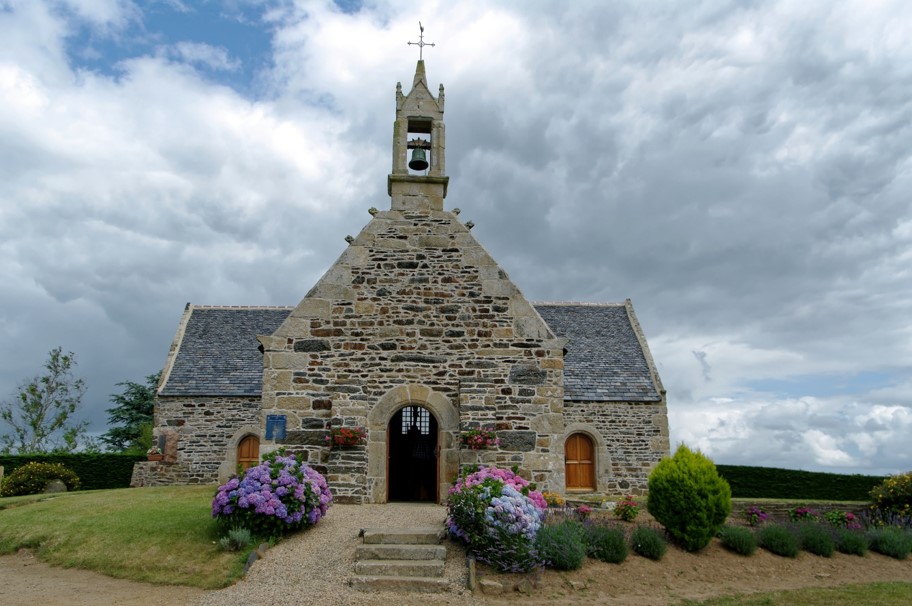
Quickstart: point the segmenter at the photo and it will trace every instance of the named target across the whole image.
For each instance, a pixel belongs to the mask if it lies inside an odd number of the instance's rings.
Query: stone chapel
[[[421,59],[408,94],[397,83],[391,171],[388,177],[389,210],[370,209],[372,219],[296,307],[229,307],[186,305],[157,390],[153,432],[164,452],[164,460],[136,463],[133,486],[221,482],[280,446],[296,453],[326,476],[338,502],[444,501],[461,467],[476,464],[516,467],[541,489],[594,498],[645,493],[649,472],[669,450],[666,395],[630,301],[619,303],[531,303],[458,218],[459,210],[443,208],[449,182],[445,168],[444,87],[431,94]],[[349,448],[329,447],[329,430],[343,427],[364,429],[365,441]],[[500,444],[472,450],[461,435],[474,428],[491,428]]]

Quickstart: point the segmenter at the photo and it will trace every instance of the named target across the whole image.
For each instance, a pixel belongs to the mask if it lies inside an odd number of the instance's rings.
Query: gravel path
[[[314,527],[290,537],[268,550],[264,558],[254,564],[244,579],[226,589],[207,593],[197,602],[198,606],[249,604],[297,605],[303,603],[400,606],[435,604],[479,604],[466,588],[466,570],[465,553],[455,544],[446,542],[448,554],[445,574],[451,585],[450,593],[436,594],[375,592],[371,593],[352,590],[347,583],[353,575],[354,551],[360,542],[359,531],[364,528],[425,527],[443,527],[446,511],[444,506],[413,504],[345,505],[332,505],[327,515]]]

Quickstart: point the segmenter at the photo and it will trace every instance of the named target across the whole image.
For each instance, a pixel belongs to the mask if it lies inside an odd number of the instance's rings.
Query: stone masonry
[[[544,490],[565,491],[565,443],[572,434],[585,434],[594,446],[595,489],[585,488],[595,496],[645,492],[647,474],[669,450],[665,394],[629,300],[624,304],[531,304],[459,219],[459,211],[443,209],[447,191],[443,86],[435,97],[428,88],[423,62],[419,60],[411,91],[405,96],[397,85],[389,211],[370,209],[371,220],[295,308],[228,308],[187,306],[170,353],[156,402],[155,434],[167,444],[164,462],[137,463],[133,485],[223,481],[236,470],[238,444],[249,435],[259,439],[260,455],[283,446],[326,474],[338,502],[383,503],[390,493],[391,420],[406,406],[426,408],[436,426],[436,499],[442,501],[461,468],[478,463],[514,467]],[[490,425],[501,441],[498,447],[475,451],[460,445],[460,432]],[[328,448],[327,430],[338,427],[366,428],[367,443],[346,449]],[[418,148],[426,151],[428,166],[409,166],[409,152]],[[285,435],[267,431],[269,419],[285,419]]]

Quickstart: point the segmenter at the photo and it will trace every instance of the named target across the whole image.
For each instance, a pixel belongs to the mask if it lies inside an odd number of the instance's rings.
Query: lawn
[[[0,499],[0,553],[12,553],[22,547],[35,548],[41,560],[56,566],[94,570],[110,576],[152,583],[185,585],[209,589],[230,585],[242,575],[246,553],[226,553],[218,547],[215,525],[209,514],[214,487],[195,486],[105,490]]]

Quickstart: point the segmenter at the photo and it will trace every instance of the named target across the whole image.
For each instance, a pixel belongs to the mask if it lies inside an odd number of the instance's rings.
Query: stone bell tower
[[[392,210],[442,211],[449,179],[445,172],[444,86],[440,84],[437,98],[431,93],[427,83],[424,62],[422,58],[417,64],[411,91],[403,96],[401,83],[397,83],[396,96],[396,119],[394,123],[392,172],[388,177],[388,192],[392,201]]]

